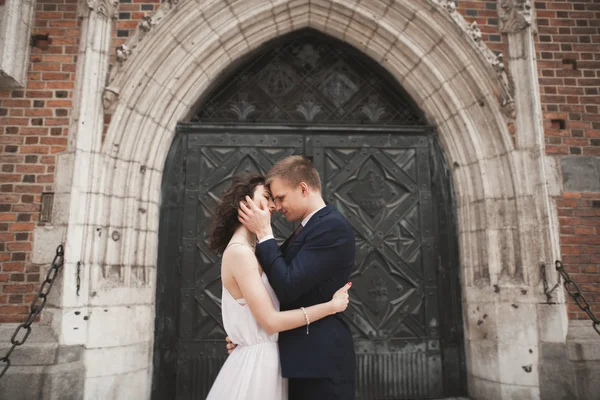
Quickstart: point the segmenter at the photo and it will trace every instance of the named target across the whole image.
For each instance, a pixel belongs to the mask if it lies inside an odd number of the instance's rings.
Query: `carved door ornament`
[[[268,45],[250,57],[236,76],[230,77],[211,91],[206,101],[199,108],[192,121],[216,123],[241,121],[262,123],[339,124],[424,125],[425,118],[405,92],[380,65],[369,59],[350,46],[342,43],[335,43],[329,38],[308,30],[297,34],[293,39]]]

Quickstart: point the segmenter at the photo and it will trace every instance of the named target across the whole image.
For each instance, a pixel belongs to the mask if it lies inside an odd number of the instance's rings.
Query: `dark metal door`
[[[357,252],[356,265],[351,277],[353,284],[351,305],[345,313],[353,331],[357,358],[357,389],[360,399],[384,399],[441,397],[443,393],[442,367],[439,330],[439,314],[434,256],[433,225],[429,142],[426,136],[407,136],[372,134],[361,136],[320,135],[311,138],[315,163],[325,183],[324,195],[327,201],[334,204],[349,220],[354,228]]]
[[[464,393],[463,370],[461,352],[445,357],[446,338],[443,332],[453,332],[453,350],[461,339],[459,318],[440,318],[440,307],[447,315],[450,308],[439,301],[438,294],[453,291],[438,285],[439,254],[436,235],[439,210],[434,213],[432,200],[432,142],[425,128],[397,129],[244,126],[214,127],[189,124],[179,127],[180,158],[184,161],[184,186],[171,183],[163,185],[179,188],[180,213],[179,224],[161,219],[161,238],[169,237],[171,247],[178,236],[181,254],[179,286],[164,290],[176,290],[178,294],[157,292],[157,305],[161,296],[179,300],[177,331],[165,329],[161,321],[175,318],[159,315],[162,311],[157,307],[157,343],[172,343],[174,334],[177,338],[176,360],[165,361],[165,348],[155,347],[155,372],[153,398],[204,399],[226,357],[220,307],[221,288],[219,259],[207,247],[206,234],[219,195],[229,186],[233,174],[253,171],[265,174],[276,161],[292,154],[302,154],[311,158],[322,176],[324,200],[335,205],[350,221],[354,227],[357,246],[356,268],[352,275],[353,286],[351,306],[344,314],[354,334],[357,356],[357,391],[360,399],[403,399],[434,398]],[[274,233],[281,243],[295,228],[281,218],[274,220]],[[458,378],[459,382],[448,382],[448,376]],[[454,297],[446,303],[454,304],[460,298]],[[161,254],[173,255],[173,251],[161,250]],[[163,235],[163,229],[171,229],[170,235]],[[158,372],[165,369],[171,371],[171,375]],[[155,380],[171,380],[170,384]]]
[[[302,154],[305,139],[299,135],[283,135],[276,132],[268,135],[254,134],[232,134],[226,130],[205,129],[202,134],[186,134],[186,170],[182,243],[181,297],[179,315],[179,339],[177,369],[177,399],[204,399],[226,358],[224,343],[225,332],[223,328],[220,306],[221,292],[220,269],[220,258],[208,249],[207,236],[212,214],[216,207],[218,198],[229,186],[233,175],[252,171],[265,174],[277,160],[292,154]],[[274,223],[274,232],[279,238],[289,236],[293,227],[282,219],[276,219]]]

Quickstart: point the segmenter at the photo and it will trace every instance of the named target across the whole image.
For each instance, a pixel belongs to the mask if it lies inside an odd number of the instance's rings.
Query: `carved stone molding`
[[[470,25],[460,13],[456,11],[456,1],[452,0],[427,0],[443,8],[473,42],[486,61],[493,67],[502,88],[502,94],[500,100],[503,109],[511,110],[510,105],[513,101],[508,78],[502,60],[502,55],[493,53],[481,39],[481,32],[476,23]],[[150,15],[146,15],[138,25],[134,34],[127,41],[124,45],[117,47],[116,52],[117,61],[111,70],[108,83],[110,85],[125,63],[145,36],[169,14],[177,9],[178,4],[184,0],[169,0],[163,2],[154,14]],[[528,0],[502,0],[502,2],[519,4],[520,9],[527,10],[531,10],[531,2]],[[87,0],[88,2],[101,1],[107,2],[109,0]],[[504,113],[511,118],[512,112]]]
[[[116,56],[117,60],[116,64],[112,69],[109,78],[109,83],[112,82],[116,73],[127,60],[137,46],[143,39],[163,18],[167,13],[169,11],[178,4],[180,0],[170,0],[162,3],[155,13],[151,14],[146,14],[139,23],[134,34],[128,38],[126,43],[116,48]]]
[[[474,43],[477,48],[488,64],[492,66],[495,72],[502,89],[502,94],[499,100],[501,105],[501,109],[505,116],[512,119],[515,117],[514,101],[512,92],[508,77],[503,60],[502,53],[494,53],[486,44],[482,39],[482,33],[476,21],[471,24],[468,23],[460,13],[456,11],[456,2],[453,0],[432,0],[449,13],[452,18]],[[513,0],[524,2],[529,3],[529,0]],[[504,0],[507,1],[514,1],[512,0]]]
[[[86,0],[88,9],[92,10],[105,17],[115,19],[118,17],[118,13],[119,1],[117,0]]]
[[[498,0],[499,29],[501,33],[517,33],[530,26],[533,26],[535,21],[534,14],[534,8],[531,0]]]

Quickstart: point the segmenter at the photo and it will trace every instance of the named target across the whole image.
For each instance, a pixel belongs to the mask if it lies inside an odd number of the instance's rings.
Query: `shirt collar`
[[[326,205],[323,206],[315,210],[303,219],[301,223],[304,228],[308,222],[314,214],[315,214],[322,209],[326,207]]]

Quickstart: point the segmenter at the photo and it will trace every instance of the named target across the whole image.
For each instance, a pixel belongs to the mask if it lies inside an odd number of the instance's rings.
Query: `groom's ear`
[[[308,185],[304,182],[300,182],[300,184],[301,194],[304,195],[308,194]]]

